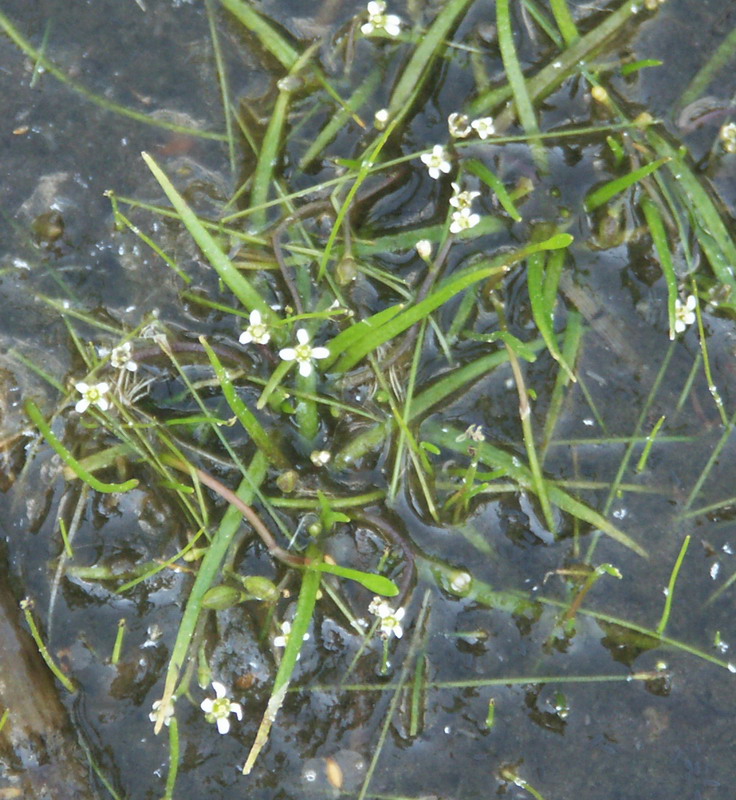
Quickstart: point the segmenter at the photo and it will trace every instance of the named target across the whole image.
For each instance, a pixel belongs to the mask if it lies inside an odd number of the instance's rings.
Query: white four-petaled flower
[[[421,155],[421,160],[428,168],[430,177],[434,179],[438,179],[441,173],[449,173],[451,169],[451,163],[447,152],[443,146],[438,144],[433,146],[432,152]]]
[[[695,311],[696,305],[696,299],[693,295],[689,295],[684,304],[678,298],[675,302],[675,331],[678,333],[683,333],[689,325],[695,321],[696,317]]]
[[[262,320],[261,313],[257,310],[252,310],[249,316],[249,325],[247,329],[240,334],[239,341],[242,344],[248,344],[252,342],[259,344],[266,344],[270,339],[270,334],[267,326]]]
[[[296,331],[296,336],[298,344],[293,348],[284,348],[279,351],[280,358],[285,361],[297,361],[299,365],[299,371],[302,376],[307,377],[311,374],[313,369],[312,360],[324,359],[330,356],[328,348],[320,346],[316,347],[311,346],[308,332],[305,329],[301,328]]]
[[[390,36],[394,37],[398,36],[400,32],[401,20],[398,16],[391,14],[385,14],[386,4],[383,0],[371,0],[367,5],[368,21],[361,26],[361,32],[365,35],[370,35],[378,30],[383,30]]]
[[[97,384],[90,385],[85,382],[79,382],[75,384],[75,388],[81,393],[82,397],[75,405],[75,410],[79,413],[83,413],[93,404],[97,406],[100,410],[105,411],[109,408],[110,404],[108,399],[104,396],[109,390],[109,384],[105,382],[101,382]]]
[[[480,222],[480,215],[471,212],[470,207],[465,206],[453,212],[451,216],[450,232],[456,234],[474,227]]]
[[[242,708],[239,703],[231,701],[227,696],[227,692],[225,686],[221,683],[217,681],[212,681],[212,687],[216,693],[216,698],[206,698],[201,704],[201,708],[204,712],[208,722],[216,723],[218,732],[223,735],[228,733],[230,729],[229,715],[232,713],[240,720],[242,720]]]
[[[453,195],[449,201],[450,205],[459,210],[465,208],[470,208],[474,199],[480,195],[480,192],[476,191],[462,190],[459,184],[454,182],[451,184],[453,191]]]
[[[392,634],[397,638],[403,637],[403,630],[401,622],[405,614],[405,609],[402,607],[395,610],[385,601],[378,597],[374,597],[368,608],[369,612],[379,617],[380,631],[383,638],[387,638]]]
[[[493,119],[490,117],[475,119],[471,122],[471,126],[480,138],[484,140],[495,133],[495,127],[493,123]]]

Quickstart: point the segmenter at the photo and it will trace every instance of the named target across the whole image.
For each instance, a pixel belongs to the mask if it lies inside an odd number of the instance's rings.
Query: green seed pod
[[[242,580],[243,585],[247,593],[257,600],[268,602],[273,602],[278,598],[279,593],[274,583],[270,580],[262,576],[245,576]]]
[[[209,589],[205,594],[202,601],[202,607],[215,610],[222,610],[233,607],[244,599],[243,593],[236,588],[224,585],[219,585]]]

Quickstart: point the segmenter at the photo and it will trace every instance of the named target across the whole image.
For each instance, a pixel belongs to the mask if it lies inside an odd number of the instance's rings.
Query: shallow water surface
[[[680,236],[672,255],[684,300],[696,275],[711,379],[704,374],[696,324],[669,341],[666,282],[641,209],[642,196],[664,197],[673,185],[647,178],[595,212],[583,208],[592,189],[625,172],[607,141],[623,127],[590,97],[589,77],[605,85],[628,121],[648,110],[665,142],[690,148],[688,163],[734,236],[735,158],[717,142],[736,83],[730,66],[692,84],[736,23],[736,13],[717,1],[669,0],[658,11],[640,11],[575,74],[537,105],[545,164],[516,126],[503,132],[514,138],[455,141],[454,161],[485,164],[514,196],[521,214],[514,219],[472,169],[461,176],[479,196],[480,232],[453,242],[442,277],[563,230],[575,237],[564,262],[554,325],[564,348],[578,331],[573,385],[538,340],[524,261],[491,287],[480,283],[437,308],[417,355],[381,353],[391,384],[378,387],[373,375],[320,375],[315,391],[342,408],[322,412],[314,440],[302,437],[289,397],[262,410],[261,422],[288,453],[297,474],[291,493],[271,467],[255,504],[286,544],[304,548],[318,497],[382,496],[352,509],[321,544],[338,563],[371,572],[379,565],[399,584],[408,575],[402,638],[366,637],[348,616],[365,617],[372,593],[347,581],[326,582],[283,707],[251,775],[240,772],[268,701],[281,654],[272,644],[276,622],[293,616],[300,574],[277,563],[243,525],[226,562],[231,573],[267,577],[282,591],[275,608],[254,600],[201,615],[188,691],[175,704],[180,749],[175,798],[284,798],[355,796],[418,798],[544,797],[729,799],[734,796],[733,588],[733,507],[734,321],[729,298],[718,307],[718,283],[687,213],[671,223]],[[259,216],[227,217],[247,209],[259,153],[283,90],[284,66],[217,2],[0,0],[6,23],[62,71],[66,84],[7,36],[0,37],[0,90],[4,111],[0,197],[0,522],[8,553],[7,582],[17,598],[30,594],[50,652],[80,688],[73,696],[57,689],[99,774],[89,778],[99,797],[161,798],[169,771],[170,727],[156,736],[148,712],[161,695],[176,635],[199,562],[175,561],[123,592],[120,586],[174,557],[197,531],[190,514],[156,472],[122,455],[102,472],[108,482],[141,481],[131,492],[103,494],[83,488],[29,426],[22,403],[31,397],[79,460],[119,441],[73,408],[92,348],[111,348],[130,330],[139,362],[138,422],[170,433],[196,463],[233,488],[240,478],[225,443],[247,464],[256,448],[239,426],[222,426],[222,441],[205,422],[164,426],[194,415],[232,418],[197,342],[202,334],[236,367],[239,396],[252,409],[279,359],[267,348],[237,344],[248,319],[180,223],[158,209],[170,204],[139,154],[148,151],[200,216],[229,225],[222,246],[274,307],[294,302],[273,255],[281,240],[301,299],[318,305],[317,263],[334,225],[328,193],[373,140],[372,114],[388,105],[419,37],[448,3],[390,3],[403,22],[399,39],[360,36],[364,6],[331,0],[311,6],[265,1],[256,8],[300,54],[313,42],[322,75],[344,99],[368,78],[367,98],[314,159],[299,163],[338,109],[318,81],[308,77],[293,91],[269,200],[297,191],[289,210],[274,202]],[[450,140],[446,119],[505,82],[493,3],[469,1],[447,33],[450,43],[380,159],[397,163],[365,181],[349,221],[356,276],[340,285],[342,304],[360,318],[416,296],[428,269],[413,247],[420,234],[446,224],[455,171],[434,181],[415,153]],[[544,474],[617,527],[612,536],[552,504],[556,533],[514,466],[527,461],[514,376],[506,359],[408,418],[411,434],[427,444],[424,484],[395,433],[347,459],[345,449],[378,420],[392,420],[385,392],[425,394],[456,369],[504,348],[495,335],[505,318],[508,332],[542,354],[522,364]],[[516,50],[528,77],[559,56],[547,4],[512,3]],[[223,683],[244,712],[224,736],[204,718],[197,674]],[[583,36],[622,6],[569,3]],[[449,503],[475,457],[483,488],[466,505]],[[179,374],[142,329],[159,323],[183,369]],[[633,168],[650,153],[631,125],[620,141]],[[234,147],[228,148],[216,57],[227,74]],[[227,503],[202,491],[208,534],[215,533]],[[0,754],[0,791],[27,767]],[[348,321],[338,313],[317,330],[327,346]],[[108,190],[113,191],[132,227],[116,226]],[[59,519],[74,530],[73,558],[66,557]],[[188,283],[131,228],[141,231],[188,277]],[[659,418],[666,418],[644,463],[636,465]],[[657,633],[668,590],[673,600],[663,639]],[[110,659],[121,619],[126,630],[119,661]],[[622,75],[618,66],[641,59],[662,61]],[[185,380],[201,385],[205,408],[195,405]],[[334,454],[326,468],[309,460],[314,449]],[[295,225],[276,228],[280,220],[309,206]],[[691,538],[674,583],[671,578],[686,535]],[[506,457],[515,459],[501,477],[489,475]],[[481,426],[486,442],[471,442],[470,426]],[[726,425],[708,386],[717,386]],[[599,565],[608,565],[599,580],[585,582]],[[488,112],[503,119],[501,99]]]

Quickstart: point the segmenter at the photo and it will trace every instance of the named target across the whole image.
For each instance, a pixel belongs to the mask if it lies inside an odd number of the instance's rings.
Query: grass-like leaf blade
[[[606,183],[590,193],[585,201],[585,210],[589,212],[603,205],[615,196],[627,189],[642,179],[655,171],[664,164],[671,160],[669,157],[664,157],[641,167],[624,176],[615,179]]]
[[[301,586],[294,618],[291,624],[291,631],[274,682],[273,689],[255,739],[242,770],[243,774],[250,773],[260,752],[267,741],[270,730],[286,695],[303,642],[304,636],[308,630],[312,617],[322,574],[317,570],[308,568],[303,573]]]

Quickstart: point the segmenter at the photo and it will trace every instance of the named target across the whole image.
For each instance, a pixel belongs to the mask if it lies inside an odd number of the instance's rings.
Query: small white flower
[[[293,348],[284,348],[279,351],[280,358],[285,361],[292,361],[296,360],[299,364],[299,371],[302,376],[307,377],[311,375],[313,367],[312,362],[313,359],[324,359],[330,356],[328,348],[320,346],[316,347],[311,347],[308,333],[305,329],[299,328],[296,333],[298,344]]]
[[[398,16],[390,14],[385,14],[386,4],[383,0],[372,0],[367,5],[368,21],[361,26],[361,32],[365,35],[370,35],[376,31],[381,30],[385,31],[389,36],[395,37],[400,34],[401,20]]]
[[[389,118],[389,113],[388,109],[384,108],[375,112],[374,117],[374,126],[377,130],[381,131],[385,129],[387,125]]]
[[[323,450],[320,451],[316,450],[310,454],[310,458],[313,464],[317,467],[322,467],[327,465],[331,459],[331,454],[329,451]]]
[[[719,133],[719,137],[725,151],[729,153],[736,153],[736,123],[730,122],[721,127]]]
[[[403,630],[401,622],[405,614],[405,608],[399,608],[395,610],[385,601],[378,597],[374,597],[367,610],[378,617],[380,621],[380,633],[383,638],[387,638],[392,634],[397,638],[403,637]]]
[[[424,239],[417,241],[415,246],[417,253],[424,261],[428,261],[432,255],[432,245],[431,241]]]
[[[452,213],[451,217],[450,232],[456,234],[474,227],[480,222],[480,215],[471,212],[471,208],[464,207]]]
[[[470,208],[474,199],[480,195],[480,192],[476,191],[461,190],[461,188],[458,183],[453,182],[451,185],[453,189],[453,195],[449,201],[450,205],[459,210],[465,208]]]
[[[201,704],[201,708],[204,712],[208,722],[216,723],[218,732],[223,735],[228,733],[230,729],[230,722],[228,717],[231,713],[235,714],[238,720],[242,720],[242,707],[239,703],[231,701],[227,696],[226,687],[221,683],[213,680],[212,685],[216,695],[216,698],[206,698]]]
[[[247,329],[240,334],[239,341],[242,345],[251,343],[262,344],[266,344],[270,339],[270,334],[267,326],[262,320],[261,313],[257,310],[252,310],[249,316],[249,325]]]
[[[421,155],[421,160],[428,168],[430,177],[434,179],[438,179],[441,173],[449,173],[451,169],[451,164],[448,153],[442,145],[434,145],[431,153]]]
[[[176,696],[173,696],[167,705],[164,713],[163,724],[168,727],[169,726],[174,715],[174,704],[176,700]],[[158,716],[162,703],[162,698],[153,702],[152,706],[152,710],[149,714],[149,720],[155,723],[157,722]]]
[[[464,594],[468,592],[472,584],[472,578],[470,574],[464,571],[456,571],[451,580],[450,585],[451,589],[458,594]]]
[[[454,112],[448,116],[448,127],[450,135],[455,138],[465,138],[470,135],[472,129],[467,115]]]
[[[696,299],[693,295],[689,295],[684,304],[678,298],[675,302],[675,329],[676,333],[683,333],[687,327],[695,322],[696,316],[695,312],[696,304]]]
[[[109,391],[109,383],[103,382],[94,385],[90,385],[85,382],[79,382],[75,384],[75,388],[82,394],[82,398],[76,403],[75,410],[79,413],[84,413],[89,407],[92,404],[96,405],[100,410],[105,411],[109,408],[110,404],[108,400],[104,395]]]
[[[495,133],[495,128],[492,117],[486,117],[474,120],[471,122],[471,126],[476,132],[479,137],[484,140]]]
[[[132,346],[130,342],[126,342],[113,348],[110,355],[110,364],[116,369],[134,372],[138,370],[138,364],[132,359]]]
[[[275,647],[286,647],[291,635],[291,624],[288,620],[281,623],[281,635],[275,637],[273,643]],[[307,641],[309,638],[309,633],[305,633],[303,636],[303,641]]]

